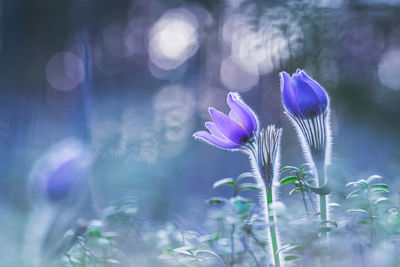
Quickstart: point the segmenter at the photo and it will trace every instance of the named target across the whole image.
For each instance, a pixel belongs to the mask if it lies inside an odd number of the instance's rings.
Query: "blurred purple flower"
[[[297,69],[296,73],[291,76],[284,71],[280,73],[281,81],[281,86],[282,100],[286,110],[293,116],[304,119],[311,118],[325,112],[328,106],[328,97],[325,89],[305,73],[303,70]]]
[[[90,154],[85,148],[83,144],[77,140],[73,139],[66,139],[51,147],[35,164],[31,172],[30,177],[31,185],[37,195],[38,193],[41,197],[50,201],[60,201],[79,192],[86,186],[86,174],[92,158]]]
[[[258,121],[254,113],[241,99],[238,93],[229,92],[227,98],[227,103],[231,110],[228,116],[221,112],[211,107],[208,109],[213,122],[206,122],[205,127],[211,132],[202,131],[196,132],[193,136],[223,149],[235,149],[240,147],[253,140],[258,130]]]

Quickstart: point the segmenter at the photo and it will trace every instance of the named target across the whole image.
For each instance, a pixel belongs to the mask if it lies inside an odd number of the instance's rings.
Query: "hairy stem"
[[[316,159],[315,162],[318,179],[318,187],[324,186],[326,182],[325,177],[325,171],[324,160],[320,159]],[[327,204],[326,195],[319,194],[320,206],[320,216],[322,221],[326,221],[327,219]],[[327,239],[327,234],[328,233],[325,232],[321,233],[321,237],[325,240]]]
[[[272,204],[273,200],[272,195],[272,189],[270,186],[266,188],[267,205],[268,215],[268,221],[271,239],[271,243],[273,251],[274,261],[276,266],[279,267],[280,265],[280,261],[278,251],[278,247],[277,236],[275,228],[275,219],[273,213]]]
[[[231,257],[230,266],[234,266],[235,262],[235,254],[234,241],[235,225],[236,224],[232,224],[231,239]]]

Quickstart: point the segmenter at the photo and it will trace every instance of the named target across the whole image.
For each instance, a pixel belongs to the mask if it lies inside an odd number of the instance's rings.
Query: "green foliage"
[[[78,229],[68,231],[64,238],[66,242],[56,266],[262,266],[271,259],[270,246],[267,241],[268,228],[265,222],[265,216],[252,199],[245,197],[252,193],[257,197],[259,189],[251,173],[244,173],[235,178],[226,178],[215,182],[213,188],[225,188],[231,190],[231,197],[211,197],[205,202],[209,210],[200,231],[193,231],[176,222],[159,225],[138,219],[136,203],[130,199],[124,199],[105,210],[101,220],[82,223]],[[282,206],[277,214],[277,227],[283,240],[277,253],[281,256],[281,260],[290,266],[321,266],[321,259],[328,259],[333,263],[345,266],[355,266],[361,262],[379,266],[398,266],[400,262],[400,209],[392,203],[390,196],[390,186],[382,182],[382,178],[376,175],[345,184],[346,196],[339,198],[339,204],[331,201],[329,205],[331,212],[327,220],[321,221],[314,199],[319,194],[310,188],[315,186],[305,164],[298,168],[289,166],[282,169],[290,174],[280,180],[281,186],[293,185],[290,194],[293,199],[302,199],[287,207]],[[329,234],[329,243],[325,243],[322,236]],[[378,258],[374,255],[385,255]],[[342,195],[342,191],[334,193]]]

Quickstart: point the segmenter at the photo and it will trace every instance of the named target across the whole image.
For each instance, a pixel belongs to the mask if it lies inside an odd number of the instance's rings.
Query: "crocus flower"
[[[194,133],[194,137],[198,138],[218,147],[225,149],[242,149],[248,154],[256,172],[255,176],[261,188],[262,195],[260,202],[265,211],[266,219],[270,229],[270,236],[272,247],[271,256],[274,260],[275,266],[280,267],[280,261],[278,253],[279,249],[279,242],[275,226],[275,221],[272,206],[273,202],[272,189],[272,180],[277,173],[276,169],[279,164],[278,160],[279,148],[279,142],[281,133],[281,129],[276,129],[273,125],[259,131],[258,121],[254,113],[240,98],[239,94],[230,92],[227,97],[227,103],[231,110],[228,116],[221,112],[213,108],[209,108],[210,115],[213,121],[205,123],[206,128],[211,132],[202,131]]]
[[[292,76],[285,72],[280,72],[281,81],[282,100],[286,110],[294,117],[310,118],[325,112],[328,106],[328,97],[324,88],[306,74],[303,70],[298,69]]]
[[[328,124],[327,120],[329,108],[329,99],[327,93],[324,88],[311,78],[303,71],[299,69],[291,76],[285,72],[280,72],[281,82],[281,89],[282,101],[289,117],[294,121],[305,140],[311,149],[310,153],[317,152],[321,154],[325,153],[327,149],[329,134]]]
[[[303,71],[298,69],[292,76],[285,72],[280,72],[282,101],[286,110],[288,115],[297,129],[298,135],[302,144],[305,155],[310,164],[315,167],[315,171],[318,182],[318,186],[320,189],[328,187],[325,172],[326,166],[329,162],[331,141],[329,119],[329,99],[327,93],[324,88],[311,78]],[[327,221],[327,203],[326,194],[329,194],[329,190],[323,190],[327,193],[319,193],[320,201],[320,216],[323,221]],[[326,237],[326,233],[320,234]]]
[[[91,157],[82,143],[74,139],[66,139],[52,146],[35,164],[30,175],[30,182],[33,189],[34,193],[42,198],[52,202],[57,202],[66,198],[74,193],[81,191],[85,185],[85,177],[88,167],[91,162]]]
[[[227,97],[227,103],[231,110],[229,116],[211,107],[209,109],[209,113],[212,119],[212,122],[206,122],[205,127],[211,132],[201,131],[195,133],[194,137],[201,139],[211,144],[224,149],[236,149],[241,147],[253,140],[258,130],[258,121],[254,113],[240,98],[239,94],[230,92]]]

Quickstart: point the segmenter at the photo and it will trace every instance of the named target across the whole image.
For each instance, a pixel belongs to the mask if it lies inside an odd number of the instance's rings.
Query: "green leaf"
[[[298,178],[293,176],[288,176],[290,177],[286,177],[280,181],[280,185],[283,185],[289,183],[298,181]]]
[[[205,201],[207,205],[208,204],[222,204],[226,202],[226,199],[224,198],[216,197],[212,197],[214,198],[210,198]]]
[[[251,172],[245,172],[243,173],[242,173],[238,176],[236,180],[238,181],[245,178],[254,178],[254,174]]]
[[[284,259],[286,261],[292,261],[298,259],[299,257],[295,255],[287,255],[289,256],[285,256]]]
[[[346,199],[350,199],[356,197],[358,197],[360,192],[360,190],[358,189],[355,190],[349,193],[346,197]]]
[[[378,175],[373,175],[369,177],[366,182],[368,184],[370,184],[374,181],[378,179],[382,179],[382,177]]]
[[[389,200],[387,199],[389,198],[382,197],[378,198],[378,199],[374,201],[374,204],[379,204],[380,203]]]
[[[318,227],[318,232],[322,232],[320,233],[326,232],[324,233],[329,232],[331,231],[331,228],[326,226],[322,226]]]
[[[101,237],[102,235],[101,231],[98,229],[93,229],[89,231],[88,230],[88,234],[91,236],[96,237]]]
[[[298,171],[300,170],[296,167],[292,166],[286,166],[282,168],[281,171],[282,172],[288,171],[289,170],[293,170]]]
[[[307,163],[305,164],[303,164],[300,168],[300,172],[303,172],[305,168],[309,166]]]
[[[312,189],[310,190],[317,194],[322,195],[328,195],[331,191],[330,186],[328,184],[322,185],[324,186],[319,187],[308,184],[307,183],[308,188]]]
[[[389,189],[390,187],[389,185],[382,183],[380,184],[375,184],[370,187],[371,188],[376,188]]]
[[[327,205],[330,207],[340,207],[340,204],[332,202]]]
[[[193,253],[194,256],[198,256],[198,254],[204,253],[213,255],[214,256],[217,258],[220,258],[216,253],[210,250],[194,250]]]
[[[359,213],[368,214],[368,212],[362,209],[348,209],[350,210],[346,210],[346,212],[351,213],[358,212]]]
[[[363,179],[359,179],[357,182],[359,185],[365,188],[369,187],[368,186],[367,182],[365,182],[367,181]]]
[[[248,212],[249,208],[249,206],[246,202],[246,199],[239,197],[234,197],[236,198],[231,198],[231,202],[236,209],[238,213],[244,213]]]
[[[254,183],[242,183],[241,185],[240,183],[240,187],[239,185],[237,189],[239,191],[249,190],[258,191],[262,189],[256,184]]]
[[[386,189],[382,188],[372,188],[368,191],[372,194],[381,193],[390,193],[390,191]]]
[[[289,193],[289,197],[290,196],[296,192],[301,190],[299,189],[301,188],[295,187],[297,188],[293,188]]]
[[[350,182],[346,184],[345,187],[353,186],[357,186],[361,185],[357,182]]]
[[[277,250],[278,251],[274,254],[277,255],[281,252],[290,252],[298,249],[302,247],[298,246],[296,246],[288,244],[281,246],[281,248]]]
[[[181,247],[176,248],[175,247],[174,252],[185,255],[190,256],[192,256],[191,247],[187,246],[183,246]]]
[[[326,226],[330,225],[336,227],[337,229],[338,225],[335,221],[325,220],[327,221],[323,221],[320,223],[320,227],[321,226],[325,225]]]
[[[226,185],[227,186],[233,186],[235,185],[235,181],[231,178],[225,178],[220,180],[219,180],[214,183],[213,185],[213,189],[217,188],[217,187]]]

